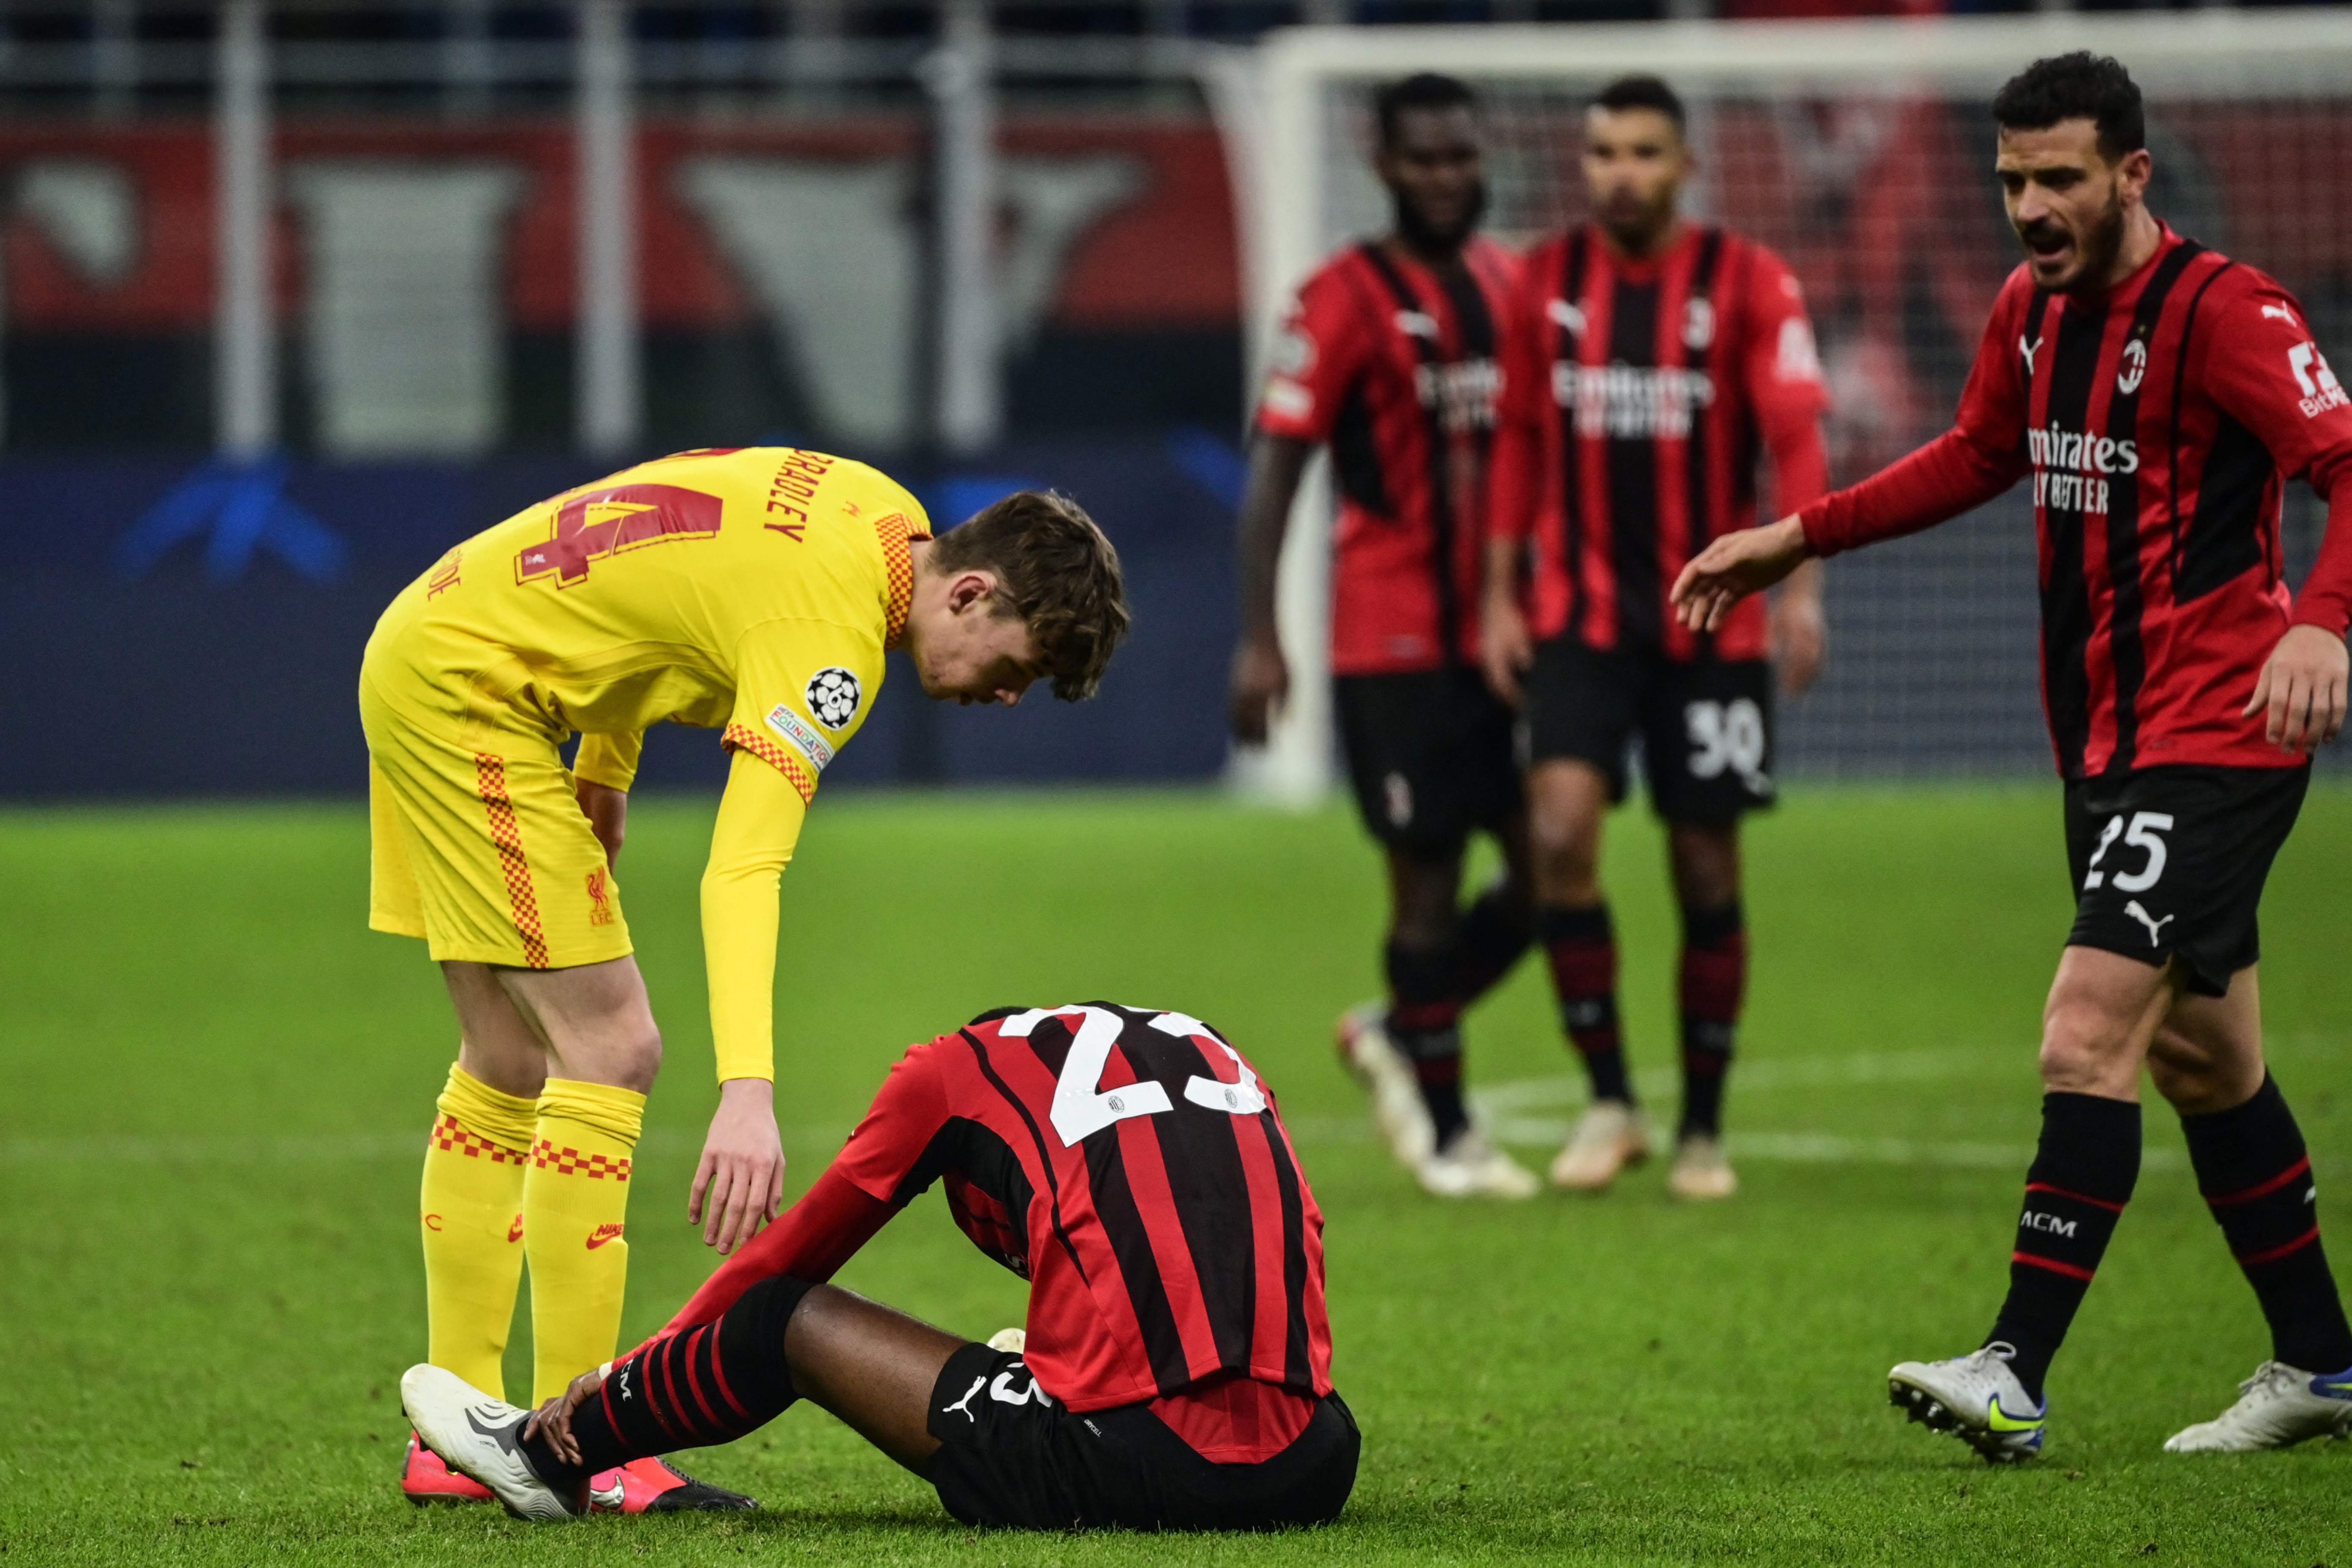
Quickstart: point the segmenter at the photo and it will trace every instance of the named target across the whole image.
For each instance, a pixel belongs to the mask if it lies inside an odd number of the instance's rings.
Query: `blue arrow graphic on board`
[[[217,458],[197,468],[150,508],[121,538],[115,550],[117,570],[132,580],[145,575],[175,546],[190,539],[205,539],[205,560],[208,578],[220,584],[242,577],[257,550],[275,555],[299,575],[315,583],[333,583],[342,576],[349,556],[347,544],[312,514],[283,495],[289,467],[281,458],[247,461]]]

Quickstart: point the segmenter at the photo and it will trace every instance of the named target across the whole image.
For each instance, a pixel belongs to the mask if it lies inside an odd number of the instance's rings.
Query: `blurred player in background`
[[[1394,204],[1391,232],[1343,251],[1305,283],[1285,327],[1258,411],[1241,521],[1242,637],[1232,677],[1232,730],[1243,743],[1260,744],[1290,679],[1275,626],[1276,568],[1300,476],[1317,447],[1328,446],[1340,501],[1335,544],[1331,658],[1339,726],[1363,822],[1386,852],[1391,892],[1387,1001],[1353,1009],[1339,1024],[1342,1057],[1372,1092],[1376,1117],[1393,1152],[1433,1194],[1531,1197],[1540,1184],[1471,1125],[1463,1103],[1461,1014],[1516,963],[1532,936],[1526,821],[1510,711],[1483,687],[1476,669],[1479,536],[1497,386],[1496,329],[1517,272],[1504,250],[1476,235],[1486,196],[1472,92],[1456,79],[1423,73],[1388,85],[1376,95],[1376,168]],[[1475,830],[1493,834],[1503,853],[1505,873],[1465,910],[1458,906],[1465,849]]]
[[[1684,935],[1679,978],[1684,1097],[1670,1190],[1686,1198],[1727,1198],[1737,1185],[1720,1142],[1721,1102],[1747,977],[1738,821],[1771,800],[1771,655],[1788,692],[1807,689],[1822,668],[1824,637],[1818,568],[1797,574],[1770,605],[1748,606],[1713,633],[1690,634],[1668,613],[1666,592],[1683,563],[1713,539],[1757,521],[1756,459],[1768,451],[1780,510],[1811,501],[1828,483],[1819,418],[1826,404],[1810,323],[1794,277],[1774,254],[1742,237],[1681,218],[1679,195],[1695,170],[1682,103],[1664,81],[1638,75],[1611,84],[1587,111],[1583,161],[1592,219],[1528,256],[1504,352],[1504,410],[1496,449],[1482,626],[1487,679],[1527,714],[1538,931],[1549,960],[1566,1029],[1590,1072],[1592,1101],[1550,1169],[1561,1187],[1600,1191],[1652,1148],[1622,1052],[1613,924],[1597,875],[1604,816],[1626,794],[1628,745],[1639,736],[1653,805],[1664,822]]]
[[[1994,98],[1999,174],[2025,256],[1998,297],[1952,430],[1889,468],[1772,525],[1720,541],[1687,568],[1675,595],[1689,626],[1717,626],[1738,599],[1814,558],[1923,529],[1989,501],[2031,473],[2040,541],[2044,703],[2064,790],[2064,833],[2077,912],[2046,1004],[2040,1064],[2046,1097],[2003,1304],[1981,1349],[1944,1362],[1899,1363],[1889,1375],[1895,1403],[2000,1461],[2039,1453],[2046,1427],[2043,1381],[2134,1187],[2141,1161],[2141,1068],[2179,1114],[2200,1186],[2269,1320],[2273,1351],[2221,1416],[2174,1435],[2168,1451],[2251,1450],[2352,1429],[2352,1337],[2320,1242],[2310,1161],[2295,1121],[2263,1060],[2256,910],[2270,864],[2293,826],[2309,781],[2309,749],[2336,735],[2344,719],[2352,599],[2352,409],[2294,301],[2274,280],[2170,230],[2144,204],[2152,168],[2139,90],[2115,59],[2080,53],[2038,60]],[[2299,600],[2281,582],[2280,506],[2286,476],[2302,475],[2329,501],[2330,527]]]
[[[534,1384],[543,1399],[613,1353],[626,1274],[625,1214],[634,1146],[662,1048],[612,873],[645,727],[662,720],[720,729],[732,759],[702,886],[702,920],[720,1103],[689,1190],[688,1214],[722,1252],[750,1237],[780,1203],[783,1161],[773,1111],[772,1023],[779,887],[824,768],[869,713],[889,647],[906,648],[928,697],[1010,706],[1042,678],[1066,700],[1090,695],[1128,620],[1116,552],[1089,519],[1064,498],[1024,491],[1003,500],[938,542],[908,492],[867,466],[793,448],[694,451],[641,465],[535,506],[460,545],[394,599],[366,647],[359,699],[372,761],[373,928],[428,940],[457,1013],[461,1039],[425,1153],[421,1205],[432,1363],[495,1391],[523,1260],[531,1268]],[[599,1488],[630,1509],[710,1501],[651,1464]],[[402,1482],[412,1498],[482,1496],[412,1446]],[[575,731],[585,735],[572,770],[557,749]]]
[[[585,1373],[533,1419],[436,1366],[414,1367],[403,1381],[404,1404],[431,1443],[523,1516],[560,1521],[583,1510],[592,1475],[679,1447],[733,1441],[806,1396],[932,1485],[949,1511],[966,1523],[1043,1528],[1255,1529],[1329,1521],[1348,1500],[1361,1445],[1352,1415],[1331,1386],[1319,1211],[1269,1091],[1223,1036],[1187,1016],[1097,1003],[1046,1009],[1001,1009],[905,1053],[833,1165],[781,1220],[724,1264],[657,1336],[614,1366]],[[824,1283],[912,1199],[943,1181],[950,1215],[982,1252],[1031,1282],[1025,1329],[974,1343]]]

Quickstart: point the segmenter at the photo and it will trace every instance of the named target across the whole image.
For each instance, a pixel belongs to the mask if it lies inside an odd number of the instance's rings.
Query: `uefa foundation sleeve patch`
[[[819,732],[785,704],[779,703],[766,716],[765,722],[772,731],[805,756],[814,770],[820,773],[834,758],[835,749]]]

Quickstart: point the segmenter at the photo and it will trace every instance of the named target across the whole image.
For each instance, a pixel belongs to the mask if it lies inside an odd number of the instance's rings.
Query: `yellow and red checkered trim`
[[[549,956],[528,864],[520,841],[519,825],[507,787],[504,759],[488,753],[477,753],[478,784],[487,812],[491,837],[499,853],[503,879],[509,896],[511,912],[521,941],[526,965],[535,969],[549,968]]]
[[[434,1126],[428,1139],[428,1152],[435,1147],[444,1152],[462,1152],[467,1158],[486,1158],[494,1163],[521,1163],[526,1157],[526,1151],[508,1147],[467,1130],[451,1115],[444,1113]]]
[[[743,749],[762,759],[777,769],[802,797],[805,805],[811,804],[817,787],[817,779],[795,754],[740,723],[730,723],[723,731],[722,745],[725,749]]]
[[[898,648],[902,645],[913,595],[914,576],[910,543],[914,539],[929,540],[932,536],[929,530],[917,525],[902,512],[893,511],[877,520],[875,525],[884,555],[889,596],[886,613],[886,648]]]
[[[630,1177],[633,1161],[625,1156],[610,1156],[601,1153],[583,1153],[572,1148],[556,1146],[549,1140],[541,1137],[531,1151],[534,1163],[541,1168],[551,1168],[562,1174],[581,1174],[592,1179],[613,1179],[625,1184]]]

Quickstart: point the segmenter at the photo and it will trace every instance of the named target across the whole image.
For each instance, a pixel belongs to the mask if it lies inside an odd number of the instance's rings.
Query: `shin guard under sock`
[[[543,1436],[524,1439],[523,1451],[540,1479],[557,1490],[569,1490],[592,1475],[647,1456],[736,1441],[773,1419],[797,1399],[783,1344],[789,1321],[814,1283],[780,1275],[751,1287],[718,1321],[667,1335],[614,1365],[598,1392],[574,1412],[571,1428],[583,1462],[575,1466],[562,1461]]]
[[[2228,1110],[2181,1119],[2200,1190],[2260,1304],[2272,1331],[2274,1359],[2311,1373],[2336,1373],[2352,1366],[2352,1334],[2321,1244],[2311,1166],[2299,1129],[2274,1081],[2268,1078],[2247,1102]]]
[[[535,1404],[562,1393],[574,1376],[609,1360],[615,1347],[626,1276],[627,1245],[624,1237],[633,1148],[640,1131],[645,1095],[614,1086],[550,1079],[540,1099],[532,1160],[524,1185],[524,1242],[531,1277]]]
[[[1416,951],[1391,941],[1385,950],[1385,964],[1391,990],[1390,1035],[1411,1062],[1434,1125],[1436,1147],[1442,1150],[1468,1124],[1461,1096],[1462,1048],[1459,1022],[1464,1002],[1455,990],[1460,958],[1453,945],[1433,951]]]
[[[1741,906],[1736,902],[1719,910],[1683,910],[1684,944],[1680,962],[1679,990],[1684,1100],[1678,1136],[1719,1136],[1722,1101],[1747,977],[1748,947]]]
[[[419,1209],[426,1282],[429,1361],[493,1395],[502,1395],[504,1350],[509,1340],[523,1258],[521,1211],[526,1166],[536,1119],[535,1101],[493,1089],[453,1064],[425,1152]]]
[[[2115,1227],[2134,1189],[2141,1160],[2141,1115],[2137,1103],[2074,1093],[2045,1093],[2039,1150],[2031,1168],[2011,1261],[2010,1291],[1986,1343],[2006,1342],[2015,1348],[2011,1367],[2030,1394],[2040,1402],[2047,1369],[2085,1294]]]
[[[1494,887],[1482,893],[1462,914],[1457,930],[1458,970],[1453,986],[1463,1007],[1472,1005],[1507,974],[1534,941],[1533,916],[1521,901],[1505,897],[1501,886]]]
[[[1538,936],[1545,947],[1566,1032],[1586,1064],[1594,1100],[1633,1100],[1622,1050],[1616,997],[1618,958],[1609,909],[1601,904],[1585,908],[1547,906],[1538,912]]]

